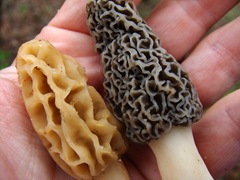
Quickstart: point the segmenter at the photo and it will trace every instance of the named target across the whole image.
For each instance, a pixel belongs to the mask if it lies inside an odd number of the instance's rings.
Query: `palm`
[[[223,170],[232,167],[240,159],[238,138],[240,137],[239,130],[236,125],[239,125],[240,114],[238,110],[240,105],[237,100],[240,95],[239,91],[234,93],[216,103],[216,102],[234,83],[240,75],[237,60],[240,54],[238,50],[240,36],[239,19],[211,35],[207,39],[202,41],[183,63],[183,67],[189,74],[197,88],[204,106],[208,107],[212,106],[204,116],[202,121],[197,124],[194,128],[195,139],[201,154],[209,158],[205,160],[213,176],[218,176]],[[0,97],[0,140],[1,144],[0,149],[0,156],[1,160],[0,171],[0,177],[5,179],[26,178],[33,178],[45,175],[45,179],[67,179],[67,175],[57,167],[48,154],[35,134],[27,115],[21,98],[21,94],[17,85],[17,76],[15,68],[12,66],[0,72],[0,93],[3,97]],[[238,1],[234,0],[228,1],[220,7],[210,11],[211,7],[215,7],[216,3],[211,1],[208,5],[209,12],[200,17],[197,16],[196,9],[200,15],[204,9],[199,7],[210,1],[199,0],[197,4],[178,0],[180,1],[166,1],[162,3],[149,19],[149,23],[153,28],[162,37],[162,43],[164,47],[178,59],[182,59],[195,45],[213,23],[231,7],[235,5]],[[100,91],[103,77],[99,60],[99,56],[94,49],[94,43],[88,32],[85,22],[85,7],[86,1],[78,0],[67,0],[65,4],[56,17],[42,31],[36,38],[48,40],[56,46],[61,52],[75,57],[86,69],[88,78],[88,83],[94,86]],[[132,179],[157,179],[159,176],[153,155],[147,146],[142,146],[132,145],[124,160]],[[219,126],[223,125],[221,133],[216,133],[218,127],[210,125],[215,123]],[[212,81],[214,77],[214,89],[208,86]],[[214,12],[214,19],[206,16],[210,14]],[[218,41],[218,37],[225,38],[224,42]],[[170,23],[174,17],[178,17],[172,24]],[[232,31],[227,36],[225,31]],[[158,26],[158,24],[165,24],[166,26]],[[224,146],[228,141],[228,147]],[[222,154],[228,154],[223,157]],[[215,50],[221,49],[214,53]],[[221,56],[217,55],[221,52]]]
[[[1,144],[0,149],[1,166],[0,167],[0,179],[23,179],[30,178],[35,179],[40,176],[45,175],[46,177],[60,179],[68,176],[65,174],[61,175],[62,173],[56,166],[48,155],[46,151],[43,147],[39,139],[37,138],[30,121],[26,113],[19,89],[15,83],[4,78],[0,78],[1,87],[0,92],[4,96],[0,98],[0,130],[1,134],[0,139]],[[2,72],[1,77],[6,76],[11,76],[10,70],[14,68],[11,67]]]

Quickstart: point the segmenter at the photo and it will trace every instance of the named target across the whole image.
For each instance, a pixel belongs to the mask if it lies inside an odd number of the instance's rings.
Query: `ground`
[[[43,26],[47,24],[52,17],[56,14],[58,10],[61,6],[63,4],[64,0],[26,0],[0,0],[0,69],[10,64],[15,57],[18,49],[21,44],[25,42],[34,38],[40,31]],[[161,0],[144,0],[140,8],[140,13],[145,17],[149,14],[149,10],[153,8],[156,3]],[[240,5],[226,15],[214,28],[226,23],[235,17],[240,15]],[[234,180],[240,179],[240,165],[234,168],[232,172],[219,179],[224,180]]]
[[[59,1],[49,0],[1,0],[0,3],[1,8],[0,15],[0,58],[0,67],[8,64],[15,56],[18,48],[22,43],[27,41],[35,37],[35,35],[39,32],[42,27],[48,23],[48,22],[54,15],[60,7],[64,0],[57,0]]]

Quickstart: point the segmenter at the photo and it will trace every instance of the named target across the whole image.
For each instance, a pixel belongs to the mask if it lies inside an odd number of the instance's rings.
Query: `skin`
[[[210,172],[214,178],[221,176],[239,162],[240,158],[240,90],[237,90],[224,97],[223,96],[237,81],[240,77],[240,53],[239,49],[240,45],[240,17],[213,32],[205,37],[206,33],[212,25],[239,2],[236,0],[220,1],[198,0],[193,1],[177,0],[165,0],[157,6],[148,19],[149,24],[157,34],[161,37],[162,45],[169,52],[175,56],[177,60],[181,60],[183,68],[188,72],[190,77],[195,85],[205,109],[208,108],[201,120],[193,126],[193,131],[196,144]],[[63,172],[52,160],[38,138],[33,129],[25,109],[17,81],[17,76],[14,64],[0,72],[0,130],[1,134],[0,139],[1,144],[0,149],[0,179],[35,179],[41,176],[45,179],[71,179],[68,175]],[[103,76],[99,62],[99,56],[94,50],[94,43],[85,24],[86,20],[85,7],[87,0],[67,0],[52,21],[45,27],[36,38],[49,40],[52,43],[62,52],[70,55],[78,59],[81,64],[86,68],[89,84],[94,85],[101,93]],[[151,179],[160,179],[160,177],[154,157],[148,146],[135,145],[131,144],[128,152],[123,158],[132,180]],[[133,1],[137,4],[141,1]]]

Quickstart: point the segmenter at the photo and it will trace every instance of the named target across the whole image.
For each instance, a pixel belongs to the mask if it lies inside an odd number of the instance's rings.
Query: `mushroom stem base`
[[[165,134],[158,140],[153,140],[148,144],[154,153],[156,157],[161,176],[163,180],[194,180],[213,180],[213,179],[199,153],[197,149],[193,138],[192,131],[191,127],[173,127],[169,133]]]
[[[118,161],[117,161],[108,167],[107,168],[104,172],[99,175],[93,178],[95,180],[108,180],[116,178],[118,180],[130,180],[130,178],[126,169],[122,161],[120,160]]]

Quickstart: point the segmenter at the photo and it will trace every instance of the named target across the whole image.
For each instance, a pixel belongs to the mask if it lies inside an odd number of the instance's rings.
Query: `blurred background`
[[[15,57],[18,49],[21,44],[27,41],[32,39],[39,33],[43,26],[45,26],[56,13],[61,6],[65,0],[4,0],[0,0],[0,69],[1,69],[11,64]],[[230,11],[217,23],[212,27],[211,31],[227,23],[236,17],[240,16],[240,4]],[[138,8],[141,15],[142,15],[145,19],[160,0],[143,0]],[[230,172],[224,176],[219,179],[221,180],[240,180],[240,165],[238,165]],[[239,82],[232,90],[239,88]]]

